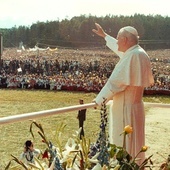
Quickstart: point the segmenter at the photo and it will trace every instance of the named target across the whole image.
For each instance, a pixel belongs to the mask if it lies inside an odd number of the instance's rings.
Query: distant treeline
[[[99,17],[88,15],[90,16],[83,15],[76,17],[71,18],[73,19],[65,19],[61,21],[58,20],[54,21],[38,22],[33,24],[29,27],[24,26],[14,27],[10,29],[0,29],[0,33],[2,33],[3,37],[3,43],[4,47],[17,47],[21,41],[26,48],[29,47],[34,47],[36,44],[40,47],[55,47],[60,46],[73,48],[82,47],[97,47],[105,44],[104,40],[93,33],[92,30],[95,26],[96,22],[100,24],[105,30],[109,34],[115,37],[118,31],[121,27],[129,25],[134,26],[138,30],[141,42],[140,42],[143,46],[147,45],[150,48],[170,48],[170,17],[164,17],[160,15],[146,15],[136,14],[132,16],[114,16],[108,15],[104,17]]]

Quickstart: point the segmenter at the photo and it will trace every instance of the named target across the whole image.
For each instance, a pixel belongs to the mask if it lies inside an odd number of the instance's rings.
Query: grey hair
[[[119,32],[120,34],[128,38],[129,41],[134,42],[135,42],[137,45],[139,41],[139,37],[137,32],[135,28],[131,27],[130,26],[130,32],[129,29],[128,29],[126,28],[128,27],[129,28],[129,27],[128,25],[127,27],[126,27],[121,28]],[[131,30],[132,28],[132,32]]]

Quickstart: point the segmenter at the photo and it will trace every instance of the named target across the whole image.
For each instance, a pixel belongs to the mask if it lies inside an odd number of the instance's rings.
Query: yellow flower
[[[141,148],[141,152],[146,152],[148,148],[148,146],[144,146]]]
[[[133,131],[132,127],[129,125],[128,125],[124,127],[124,132],[127,134],[134,132]]]

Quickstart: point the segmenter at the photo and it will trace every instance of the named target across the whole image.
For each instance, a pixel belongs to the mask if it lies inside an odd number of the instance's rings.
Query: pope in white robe
[[[123,135],[119,135],[123,132],[125,126],[128,125],[132,126],[133,132],[126,137],[126,149],[130,155],[134,158],[141,149],[145,144],[145,118],[144,107],[142,99],[144,88],[149,86],[154,83],[151,69],[150,60],[146,52],[138,45],[138,41],[133,44],[128,46],[127,41],[129,40],[124,36],[127,35],[138,37],[137,31],[132,27],[125,27],[119,31],[117,40],[114,38],[106,34],[103,30],[100,25],[96,24],[97,30],[92,29],[97,34],[103,37],[106,41],[106,45],[117,54],[120,58],[111,75],[105,85],[94,100],[99,106],[103,102],[103,98],[107,99],[106,103],[110,100],[114,100],[110,107],[109,120],[109,142],[118,146],[123,146]],[[139,156],[140,159],[139,164],[143,162],[145,158],[145,154],[141,153]],[[123,48],[127,46],[127,48]]]

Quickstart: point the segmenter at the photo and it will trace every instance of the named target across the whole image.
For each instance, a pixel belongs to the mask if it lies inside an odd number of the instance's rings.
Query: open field
[[[79,98],[83,98],[85,103],[90,103],[95,98],[96,94],[94,93],[85,93],[65,92],[53,91],[19,90],[11,90],[7,89],[3,90],[1,88],[0,93],[0,117],[19,114],[52,109],[55,108],[59,108],[74,105],[78,105]],[[166,158],[170,152],[169,148],[170,135],[168,135],[169,118],[167,110],[161,109],[154,108],[156,109],[146,108],[146,141],[150,148],[147,155],[154,154],[153,158],[157,165],[164,160],[160,155],[156,154],[157,151],[162,154]],[[0,155],[1,159],[0,164],[0,170],[3,170],[5,166],[11,158],[11,153],[17,157],[18,157],[22,151],[24,142],[28,139],[32,140],[32,136],[29,132],[29,128],[31,121],[26,121],[10,124],[0,125],[1,138],[0,143]],[[52,141],[55,145],[55,137],[56,128],[60,125],[61,121],[67,125],[63,137],[62,135],[64,145],[67,140],[78,128],[78,122],[76,118],[78,112],[69,112],[53,116],[37,119],[37,122],[42,124],[46,133],[48,139]],[[94,109],[92,108],[87,110],[87,119],[85,123],[85,133],[87,138],[90,138],[91,142],[95,142],[99,131],[100,119],[100,108]],[[169,96],[148,96],[143,98],[145,102],[168,103],[170,104],[170,100]],[[37,133],[38,128],[37,130],[35,126],[34,131],[35,137],[34,142],[36,147],[43,150],[45,149],[40,137]],[[166,122],[162,122],[162,118],[165,118]],[[159,114],[157,114],[158,109],[159,110]],[[160,115],[161,110],[162,112]]]
[[[85,103],[90,103],[95,98],[96,94],[92,93],[64,92],[45,90],[22,90],[0,89],[0,117],[14,115],[58,108],[75,105],[79,105],[79,98],[83,98]],[[170,153],[170,147],[169,143],[170,139],[169,131],[170,113],[170,109],[156,108],[150,108],[146,107],[146,144],[150,148],[147,152],[147,156],[153,155],[153,161],[156,166],[155,170],[159,169],[158,167],[167,157]],[[0,125],[0,155],[1,159],[0,164],[0,170],[4,170],[4,168],[12,157],[10,156],[12,154],[18,157],[23,150],[23,146],[25,141],[32,138],[29,129],[31,121],[26,121],[4,125]],[[64,146],[67,140],[78,128],[77,112],[67,112],[69,113],[58,114],[58,115],[42,118],[35,120],[39,123],[41,123],[46,133],[48,140],[51,140],[55,145],[56,141],[55,136],[56,129],[62,122],[67,125],[62,138]],[[83,64],[95,58],[103,62],[111,61],[114,59],[112,51],[103,51],[99,50],[95,51],[83,50],[85,51],[77,50],[75,55],[75,50],[59,50],[56,54],[48,56],[48,59],[53,59],[57,58],[60,62],[63,60],[77,60],[82,62]],[[92,108],[87,110],[87,119],[85,123],[85,131],[86,137],[90,139],[92,143],[96,141],[99,130],[100,120],[100,108],[94,109]],[[151,59],[156,59],[157,62],[152,62],[152,67],[160,74],[164,73],[169,76],[169,71],[170,63],[163,63],[161,59],[169,59],[170,53],[170,49],[161,50],[147,51]],[[144,96],[144,102],[165,103],[170,104],[170,96]],[[3,59],[19,59],[23,60],[28,56],[23,54],[17,53],[13,48],[13,51],[4,51]],[[41,138],[37,133],[37,129],[34,128],[35,139],[33,140],[36,148],[38,148],[44,151],[46,146],[41,142]],[[48,54],[42,54],[42,56],[46,56]],[[158,58],[160,62],[157,61]]]

